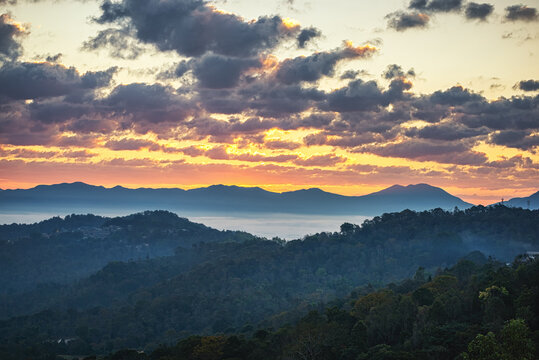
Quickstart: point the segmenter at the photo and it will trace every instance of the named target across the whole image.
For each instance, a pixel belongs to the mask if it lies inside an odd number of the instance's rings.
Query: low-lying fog
[[[301,238],[305,235],[321,232],[330,232],[339,231],[341,224],[345,222],[360,224],[369,217],[364,216],[344,215],[333,216],[323,215],[274,214],[261,213],[249,214],[239,213],[225,214],[178,213],[179,216],[188,218],[191,221],[199,223],[221,230],[242,230],[258,236],[269,238],[276,236],[288,240]],[[30,213],[18,214],[0,213],[0,224],[23,223],[33,223],[48,219],[55,216],[64,216],[70,214],[46,213]],[[138,211],[114,212],[91,212],[97,215],[112,217],[127,215]],[[81,211],[80,214],[88,212]]]

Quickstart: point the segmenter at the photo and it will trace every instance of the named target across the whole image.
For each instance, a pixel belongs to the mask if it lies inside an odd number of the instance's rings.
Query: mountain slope
[[[527,197],[519,198],[513,198],[505,202],[504,201],[504,205],[512,207],[517,207],[533,209],[539,209],[539,191]]]

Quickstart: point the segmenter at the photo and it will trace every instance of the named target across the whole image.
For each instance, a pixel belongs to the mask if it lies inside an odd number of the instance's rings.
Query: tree
[[[494,333],[490,332],[485,335],[479,334],[472,340],[468,346],[468,353],[463,356],[464,359],[475,360],[503,360],[501,348],[496,339]]]
[[[504,360],[530,360],[533,358],[534,350],[534,345],[532,340],[530,339],[529,330],[523,319],[513,319],[506,323],[501,332],[501,338],[504,355]]]

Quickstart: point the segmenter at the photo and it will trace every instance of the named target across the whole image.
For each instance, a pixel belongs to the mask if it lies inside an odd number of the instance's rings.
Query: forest
[[[12,294],[6,293],[0,298],[3,318],[0,322],[0,358],[56,359],[57,355],[88,356],[107,356],[111,359],[347,359],[452,359],[456,357],[478,359],[474,346],[490,346],[500,350],[500,358],[513,359],[504,355],[508,335],[519,331],[519,337],[537,343],[538,263],[521,256],[511,264],[517,255],[539,248],[539,211],[496,206],[449,211],[438,209],[423,212],[405,211],[380,215],[359,225],[344,223],[339,232],[318,234],[287,242],[277,238],[268,240],[237,232],[222,232],[194,224],[169,212],[147,212],[120,218],[72,217],[27,226],[15,225],[0,230],[5,247],[24,242],[41,246],[33,234],[48,234],[57,250],[69,249],[73,242],[101,244],[93,234],[79,230],[91,221],[94,229],[114,230],[106,236],[125,246],[168,244],[175,247],[168,256],[143,256],[126,261],[112,261],[90,275],[62,282],[52,280],[33,284],[33,288]],[[26,248],[20,245],[16,253],[23,258]],[[192,236],[178,236],[192,231]]]
[[[515,360],[535,359],[539,357],[539,274],[539,261],[520,256],[510,266],[491,260],[481,265],[468,260],[461,260],[453,267],[443,270],[430,280],[425,277],[424,269],[420,268],[412,278],[375,290],[364,288],[348,297],[334,301],[322,310],[313,310],[294,324],[289,324],[276,329],[261,328],[248,337],[236,334],[205,336],[189,336],[173,346],[162,346],[148,355],[132,350],[122,350],[104,358],[108,360],[132,360],[245,359],[272,359],[377,360],[400,359]]]

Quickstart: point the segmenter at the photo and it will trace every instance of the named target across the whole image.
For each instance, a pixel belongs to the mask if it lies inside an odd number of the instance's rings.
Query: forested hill
[[[324,309],[312,311],[297,323],[276,329],[263,328],[248,336],[237,334],[206,336],[190,336],[173,346],[163,347],[147,354],[131,350],[121,350],[105,360],[121,360],[260,359],[269,360],[290,359],[357,360],[526,360],[539,359],[539,261],[521,257],[509,267],[492,261],[482,266],[467,260],[460,261],[456,266],[442,271],[430,281],[420,270],[413,278],[375,291],[367,288],[361,289],[363,296],[356,292],[349,297],[336,301]]]
[[[475,207],[462,211],[447,212],[440,209],[422,212],[406,211],[382,215],[359,225],[343,224],[340,232],[319,234],[288,242],[274,241],[253,238],[242,242],[227,242],[199,243],[190,248],[179,249],[174,256],[124,263],[112,263],[93,276],[68,286],[50,286],[16,297],[3,296],[2,303],[5,313],[28,315],[0,321],[0,346],[11,351],[23,351],[30,348],[45,351],[51,342],[66,338],[75,339],[59,350],[74,353],[105,353],[122,348],[153,349],[160,343],[171,343],[193,334],[248,333],[261,324],[275,328],[296,318],[307,310],[337,298],[347,296],[358,287],[370,285],[376,287],[412,276],[422,266],[433,277],[441,269],[456,263],[459,258],[477,250],[507,262],[517,254],[539,248],[539,211],[494,206],[489,208]],[[475,254],[473,258],[485,261],[484,256]]]
[[[255,237],[244,232],[220,231],[195,223],[167,211],[148,211],[124,217],[108,218],[92,215],[70,215],[63,218],[57,217],[31,225],[18,224],[0,225],[0,294],[32,289],[35,285],[52,282],[67,283],[94,273],[112,261],[127,261],[173,255],[178,247],[191,248],[193,244],[201,242],[242,241]]]

